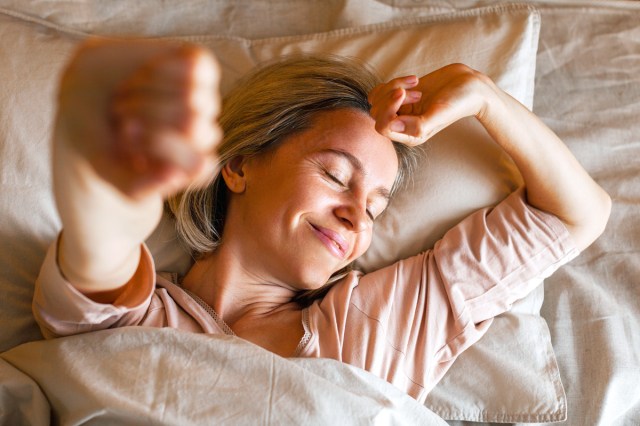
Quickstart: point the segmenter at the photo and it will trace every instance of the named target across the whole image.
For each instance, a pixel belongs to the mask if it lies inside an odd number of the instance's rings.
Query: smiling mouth
[[[333,255],[342,260],[346,257],[349,245],[338,233],[332,230],[315,225],[309,222],[310,225],[316,235],[319,239]]]

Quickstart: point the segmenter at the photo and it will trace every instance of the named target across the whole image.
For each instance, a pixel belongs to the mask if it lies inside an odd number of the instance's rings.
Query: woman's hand
[[[196,180],[205,182],[213,173],[217,161],[216,148],[221,136],[216,120],[220,106],[218,90],[219,72],[215,59],[206,51],[198,47],[155,42],[129,40],[125,41],[89,41],[78,50],[63,74],[59,90],[53,149],[54,191],[64,230],[59,244],[58,263],[61,271],[74,286],[88,295],[121,288],[136,271],[140,254],[140,245],[150,234],[160,220],[164,198]]]
[[[482,116],[489,100],[495,93],[492,82],[484,75],[462,64],[452,64],[419,78],[415,76],[397,78],[387,83],[376,86],[369,95],[369,101],[372,105],[371,114],[375,120],[377,131],[393,140],[413,146],[421,144],[444,128],[464,117],[471,116]]]
[[[89,162],[99,176],[124,194],[133,198],[141,198],[151,195],[175,193],[193,180],[211,174],[216,158],[215,150],[221,134],[216,121],[220,106],[218,92],[219,70],[213,57],[200,47],[131,40],[116,42],[89,41],[79,49],[63,75],[58,96],[57,135],[61,137],[56,143],[64,143]]]
[[[564,144],[542,121],[516,100],[498,88],[488,77],[461,64],[452,64],[419,78],[412,76],[398,78],[377,86],[370,94],[371,112],[379,132],[393,140],[410,145],[419,145],[447,126],[464,117],[475,116],[495,141],[514,161],[523,177],[527,191],[527,202],[539,209],[555,215],[566,225],[579,250],[586,248],[602,233],[609,217],[611,206],[611,200],[607,193],[591,178]]]

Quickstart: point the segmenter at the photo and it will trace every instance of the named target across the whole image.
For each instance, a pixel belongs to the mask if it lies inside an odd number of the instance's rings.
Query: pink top
[[[332,287],[325,297],[302,311],[305,334],[297,348],[296,356],[333,358],[367,370],[397,386],[421,402],[461,353],[485,333],[495,316],[509,309],[513,302],[525,296],[546,277],[578,254],[567,230],[559,219],[525,204],[523,191],[518,191],[494,208],[483,209],[473,214],[452,229],[430,250],[371,273],[352,272]],[[139,325],[157,327],[170,327],[202,333],[233,335],[233,331],[198,297],[189,293],[162,274],[156,275],[152,258],[145,247],[138,271],[140,282],[127,288],[114,304],[99,304],[82,295],[62,277],[56,264],[56,243],[48,251],[36,284],[33,306],[35,316],[46,337],[62,336],[115,327]]]

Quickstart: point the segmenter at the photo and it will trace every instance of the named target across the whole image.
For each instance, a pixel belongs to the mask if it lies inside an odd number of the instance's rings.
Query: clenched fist
[[[180,45],[157,42],[128,40],[124,41],[89,41],[79,48],[64,73],[60,84],[56,127],[57,143],[63,143],[88,161],[99,176],[130,198],[143,198],[148,195],[168,195],[176,192],[197,179],[205,179],[211,175],[216,163],[216,147],[222,135],[216,121],[220,106],[218,87],[220,73],[214,57],[204,49],[191,45]]]

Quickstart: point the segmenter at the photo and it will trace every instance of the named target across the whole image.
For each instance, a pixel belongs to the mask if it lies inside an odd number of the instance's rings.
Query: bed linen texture
[[[340,424],[413,424],[446,425],[444,421],[398,389],[367,372],[336,361],[324,359],[284,359],[241,339],[218,335],[206,335],[167,329],[130,327],[53,340],[28,343],[3,354],[0,360],[0,378],[4,373],[7,362],[16,368],[7,374],[24,375],[8,385],[9,390],[26,394],[19,398],[23,402],[32,392],[35,396],[24,417],[4,418],[1,424],[44,425],[48,424],[75,425],[93,424],[104,425],[200,425],[216,423],[221,425]],[[46,395],[50,407],[45,407],[42,394]]]
[[[568,265],[545,282],[545,302],[541,311],[550,328],[554,348],[567,394],[568,416],[560,425],[640,426],[640,68],[640,1],[541,0],[528,2],[540,11],[542,21],[536,72],[536,93],[533,109],[562,139],[594,178],[609,192],[613,200],[612,214],[604,234],[574,263]],[[396,0],[394,6],[411,8],[418,6],[465,8],[493,2],[460,0],[444,1],[420,1]],[[467,422],[448,422],[453,425],[476,424]]]
[[[640,211],[640,66],[639,1],[575,1],[529,1],[539,10],[542,21],[537,58],[536,94],[533,109],[567,144],[594,177],[614,198],[613,214],[606,233],[578,259],[547,280],[542,314],[548,323],[567,395],[564,407],[548,418],[532,415],[535,406],[518,413],[503,411],[488,412],[477,394],[460,394],[457,389],[479,385],[477,376],[465,384],[463,375],[456,378],[453,394],[439,394],[446,401],[464,398],[464,409],[443,403],[437,412],[446,418],[509,422],[542,422],[563,420],[566,425],[640,425]],[[0,144],[0,158],[12,161],[0,170],[3,200],[21,200],[17,209],[1,204],[3,283],[32,283],[48,245],[55,237],[59,224],[53,209],[48,178],[47,138],[50,109],[36,107],[38,102],[48,104],[54,98],[53,85],[40,77],[56,73],[75,44],[89,32],[118,36],[126,33],[153,36],[165,30],[174,37],[195,34],[225,34],[241,44],[250,43],[240,38],[285,37],[424,16],[430,17],[497,2],[452,0],[324,1],[320,2],[254,1],[251,9],[229,2],[184,2],[159,14],[153,2],[138,2],[136,9],[124,2],[30,2],[2,0],[0,6],[9,13],[2,16],[0,31],[14,24],[12,43],[1,48],[3,61],[14,74],[6,77],[0,88],[15,108],[30,112],[24,118],[2,115],[2,125],[12,124],[4,138],[31,140],[31,146]],[[66,372],[80,371],[71,367],[75,358],[89,364],[81,354],[91,344],[100,349],[105,362],[119,354],[96,340],[68,339],[58,341],[29,343],[4,354],[0,367],[0,417],[9,424],[47,424],[52,406],[64,413],[64,395],[50,406],[45,395],[47,389],[56,394],[56,379],[45,372],[63,364]],[[3,286],[5,300],[12,300],[12,309],[0,309],[2,349],[41,338],[32,318],[18,314],[29,310],[32,289],[26,285]],[[488,381],[480,383],[489,392],[513,388],[517,383],[489,379],[502,372],[490,368],[503,362],[491,346],[503,336],[498,335],[480,345],[471,365],[463,366],[463,358],[456,363],[467,371],[474,368],[489,370]],[[506,339],[496,347],[535,347],[536,341],[526,343],[526,329],[519,331],[522,317],[506,316],[504,324],[518,339]],[[32,57],[56,58],[48,62],[33,62],[33,68],[25,72],[18,50],[26,45]],[[153,337],[151,330],[145,338],[180,347],[180,337]],[[168,263],[184,262],[184,257],[171,250],[160,255]],[[196,16],[186,30],[179,16]],[[29,18],[21,24],[7,18],[13,14]],[[156,233],[155,239],[164,243],[171,235]],[[239,65],[249,66],[255,58],[247,55]],[[62,361],[58,346],[69,352],[69,359]],[[25,85],[25,76],[39,76]],[[554,360],[552,354],[545,354],[539,359]],[[29,35],[15,27],[29,27]],[[537,317],[541,327],[546,328],[545,320]],[[440,386],[447,388],[447,375]],[[168,10],[176,19],[166,19]],[[20,96],[10,89],[20,87]],[[534,303],[543,302],[540,293]],[[113,336],[129,331],[113,331]],[[559,373],[554,364],[549,371]],[[334,401],[340,414],[340,401]]]

